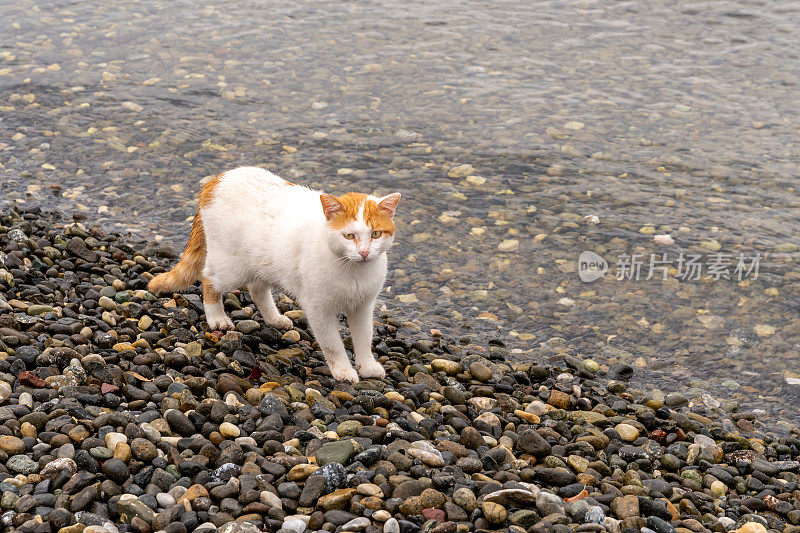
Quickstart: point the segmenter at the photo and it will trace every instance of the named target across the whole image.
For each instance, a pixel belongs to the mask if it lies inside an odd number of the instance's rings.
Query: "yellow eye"
[[[351,233],[348,233],[343,236],[347,239],[350,240],[356,239],[355,238],[355,234]]]
[[[382,235],[382,231],[376,230],[372,232],[371,237],[372,239],[376,239],[380,237]]]

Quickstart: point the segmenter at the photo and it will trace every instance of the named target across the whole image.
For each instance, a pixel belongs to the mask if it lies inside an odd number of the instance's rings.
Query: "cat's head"
[[[393,217],[401,195],[397,193],[378,198],[358,193],[349,193],[339,197],[322,193],[320,197],[323,212],[327,221],[328,244],[336,255],[355,263],[366,263],[378,258],[387,251],[392,244],[395,228]]]

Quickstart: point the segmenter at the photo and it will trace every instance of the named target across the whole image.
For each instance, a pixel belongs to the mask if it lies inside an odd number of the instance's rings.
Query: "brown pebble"
[[[226,440],[218,431],[212,431],[208,438],[215,446],[219,446],[219,444]]]
[[[559,409],[569,409],[571,402],[571,396],[561,391],[556,390],[552,390],[550,396],[547,403]]]
[[[114,450],[113,457],[117,458],[125,462],[129,462],[131,458],[131,448],[128,444],[123,442],[118,442]]]
[[[23,437],[37,437],[37,431],[35,427],[31,424],[27,422],[23,422],[20,427],[20,431]]]
[[[301,337],[299,332],[295,330],[290,330],[283,334],[282,339],[286,341],[295,343],[300,341]]]
[[[186,501],[191,502],[197,498],[201,497],[208,498],[209,494],[207,490],[204,486],[199,484],[196,484],[189,487],[185,493],[181,496],[178,502]]]
[[[74,442],[79,443],[83,442],[87,438],[90,436],[90,433],[84,426],[80,425],[75,427],[69,431],[68,435]]]

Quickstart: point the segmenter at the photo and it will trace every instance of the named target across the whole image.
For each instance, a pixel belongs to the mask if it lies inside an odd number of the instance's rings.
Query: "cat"
[[[223,308],[223,294],[246,286],[266,324],[281,329],[292,328],[292,320],[278,311],[271,290],[280,290],[296,299],[302,308],[333,377],[339,381],[357,382],[360,378],[384,378],[385,370],[372,354],[373,308],[384,283],[387,269],[387,252],[393,243],[395,228],[393,219],[401,194],[396,192],[380,198],[353,192],[337,197],[286,181],[266,170],[254,167],[241,167],[220,174],[202,188],[188,244],[178,264],[169,271],[155,276],[147,286],[152,293],[177,292],[201,279],[206,320],[212,330],[233,328],[233,324]],[[353,342],[356,371],[351,364],[339,333],[338,320],[340,313],[346,314]]]

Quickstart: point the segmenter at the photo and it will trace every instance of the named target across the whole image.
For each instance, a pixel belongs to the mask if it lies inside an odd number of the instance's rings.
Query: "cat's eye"
[[[376,230],[372,232],[371,237],[372,239],[376,239],[380,237],[382,235],[382,231]]]
[[[353,233],[346,233],[348,234],[344,234],[344,237],[349,240],[351,240],[355,239],[355,234]]]

